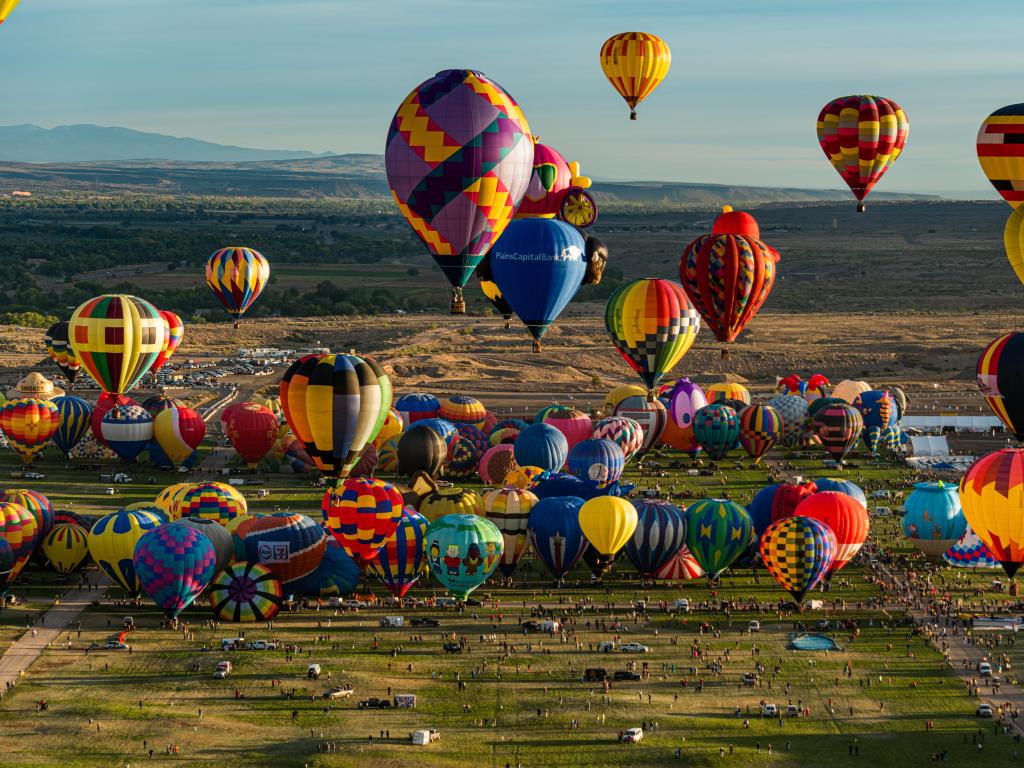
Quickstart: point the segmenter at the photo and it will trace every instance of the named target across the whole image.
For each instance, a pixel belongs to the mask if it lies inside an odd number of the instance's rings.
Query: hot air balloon
[[[908,138],[909,122],[902,108],[892,100],[870,95],[855,95],[837,98],[825,105],[818,116],[817,125],[818,139],[824,153],[858,200],[857,212],[865,212],[864,199],[901,154]]]
[[[857,443],[863,428],[863,421],[860,413],[853,405],[839,404],[822,407],[817,411],[813,419],[814,431],[828,454],[836,461],[841,463]]]
[[[31,464],[38,453],[42,451],[59,426],[59,417],[57,407],[50,401],[31,398],[16,398],[0,405],[0,429],[6,436],[11,447],[18,455],[24,464]]]
[[[16,8],[20,1],[21,0],[0,0],[0,25],[4,22],[10,13]]]
[[[68,322],[63,321],[55,324],[47,330],[44,339],[45,346],[49,356],[56,364],[69,383],[73,386],[81,367],[78,357],[69,343],[68,328]]]
[[[591,438],[593,431],[593,423],[589,416],[581,411],[567,406],[560,406],[546,409],[542,417],[535,419],[535,423],[539,422],[555,427],[565,436],[570,451],[579,443]]]
[[[750,215],[725,206],[713,225],[711,234],[698,237],[687,246],[680,260],[679,271],[683,288],[698,313],[720,342],[731,343],[754,317],[767,299],[775,281],[779,256],[778,252],[760,240],[760,232],[756,220]]]
[[[605,324],[613,343],[623,358],[640,377],[648,390],[648,399],[652,399],[660,381],[685,355],[692,346],[700,328],[700,320],[681,286],[673,281],[660,279],[640,279],[624,285],[615,291],[608,300],[605,310]]]
[[[483,510],[480,497],[474,490],[455,487],[444,487],[430,493],[421,499],[418,512],[431,522],[445,515],[458,514],[481,514]]]
[[[6,539],[0,536],[0,597],[5,596],[9,582],[12,578],[11,574],[15,563],[15,555],[11,546]]]
[[[727,381],[714,383],[708,386],[705,390],[705,395],[708,403],[723,403],[729,405],[733,403],[741,403],[745,406],[749,406],[753,400],[748,389],[741,384]]]
[[[250,468],[254,469],[270,450],[278,438],[278,420],[272,411],[264,406],[252,402],[242,404],[242,407],[232,411],[230,419],[224,424],[224,430],[234,449]]]
[[[563,155],[553,148],[540,142],[539,137],[535,136],[533,166],[531,178],[524,196],[514,215],[515,219],[534,217],[559,219],[581,229],[591,226],[597,220],[597,206],[590,194],[585,191],[592,185],[591,179],[580,174],[580,164],[576,162],[567,162]]]
[[[809,404],[817,399],[828,395],[829,379],[818,372],[805,381],[797,374],[792,374],[778,381],[778,390],[785,395],[801,397]]]
[[[71,524],[62,524],[54,526],[43,540],[41,545],[43,554],[57,573],[65,576],[78,568],[89,554],[87,539],[87,532],[82,526]]]
[[[1024,201],[1024,146],[1020,141],[1020,127],[1024,120],[1024,104],[1014,104],[998,109],[985,119],[978,132],[976,146],[978,159],[986,176],[1005,201],[1015,209]]]
[[[658,571],[667,564],[684,544],[686,531],[683,511],[669,502],[658,500],[636,499],[631,502],[636,509],[638,521],[633,534],[626,543],[624,550],[627,557],[643,578],[653,579]]]
[[[164,322],[164,341],[160,352],[149,369],[150,373],[155,375],[171,357],[180,345],[183,339],[184,331],[184,324],[180,317],[175,313],[165,310],[158,310]]]
[[[433,575],[457,598],[464,601],[471,592],[487,580],[499,563],[503,550],[503,541],[501,533],[493,523],[481,516],[470,514],[449,514],[441,517],[431,523],[425,533],[427,560]]]
[[[430,419],[435,418],[439,415],[440,401],[433,395],[422,393],[414,393],[400,397],[395,404],[395,409],[400,415],[406,428],[423,419]]]
[[[531,491],[515,488],[505,488],[488,491],[484,494],[482,502],[485,517],[495,524],[503,538],[503,553],[498,566],[506,577],[511,576],[520,560],[525,553],[529,544],[528,523],[530,512],[539,499]]]
[[[356,463],[364,446],[376,436],[388,414],[391,398],[391,382],[383,368],[374,359],[342,354],[310,356],[294,362],[283,377],[280,387],[282,403],[288,423],[296,437],[300,439],[318,469],[328,477],[344,478]]]
[[[967,529],[967,522],[962,512],[957,486],[940,482],[915,482],[914,489],[905,500],[905,513],[902,520],[903,534],[934,563],[940,563],[943,554],[963,536]]]
[[[625,416],[611,416],[595,423],[593,435],[594,439],[607,439],[617,444],[623,452],[625,462],[629,462],[645,444],[644,430],[638,422]]]
[[[796,516],[772,522],[762,536],[760,546],[761,559],[768,571],[779,584],[791,594],[799,608],[806,593],[816,587],[828,572],[838,547],[835,536],[829,527],[818,520],[806,517]]]
[[[133,562],[133,555],[136,545],[143,535],[162,525],[162,520],[156,516],[139,510],[121,511],[103,516],[94,523],[88,534],[88,542],[89,554],[104,572],[131,595],[137,595],[141,589]]]
[[[161,526],[146,533],[140,538],[133,556],[133,564],[143,591],[171,618],[176,617],[195,600],[210,582],[215,573],[215,555],[214,548],[209,539],[197,530],[176,524]]]
[[[598,488],[604,488],[618,481],[622,475],[625,463],[625,458],[621,448],[613,441],[601,438],[583,440],[570,450],[567,462],[570,473]]]
[[[557,580],[561,580],[579,559],[588,544],[579,523],[579,513],[585,501],[579,497],[556,496],[541,499],[532,506],[527,523],[530,542],[533,551]]]
[[[969,568],[997,569],[1001,567],[988,548],[968,525],[965,533],[958,542],[951,547],[943,556],[945,562],[956,567]]]
[[[845,494],[853,499],[863,508],[867,511],[867,498],[863,490],[851,481],[843,479],[825,478],[817,478],[812,481],[818,491],[836,491]]]
[[[514,445],[507,443],[503,443],[489,448],[483,455],[478,464],[477,471],[482,481],[489,486],[501,485],[510,472],[518,466],[514,457]]]
[[[861,394],[872,390],[872,386],[864,381],[847,379],[840,382],[833,390],[830,397],[834,399],[839,399],[851,404],[855,403]]]
[[[989,549],[992,555],[1002,566],[1007,575],[1012,579],[1024,559],[1024,494],[1024,452],[1019,449],[1004,449],[986,455],[974,462],[964,475],[959,490],[963,513],[969,525]]]
[[[740,436],[739,418],[735,410],[729,406],[718,403],[713,403],[697,411],[693,421],[694,437],[712,460],[720,460],[736,443]]]
[[[397,471],[400,476],[410,477],[417,472],[423,472],[432,477],[440,475],[448,455],[448,448],[443,438],[431,428],[419,424],[402,434],[397,443]]]
[[[776,483],[760,489],[754,496],[747,508],[748,513],[751,518],[756,535],[760,537],[772,522],[794,515],[797,505],[807,497],[817,492],[818,488],[814,482],[798,483]]]
[[[837,405],[850,404],[849,402],[841,398],[826,396],[814,400],[808,406],[808,422],[813,432],[813,420],[815,415],[821,410],[826,407]]]
[[[667,581],[678,581],[695,579],[704,576],[704,571],[693,557],[684,543],[677,551],[655,574],[655,579]]]
[[[209,540],[214,549],[215,561],[214,575],[218,574],[229,565],[235,555],[233,538],[225,526],[214,520],[206,518],[193,516],[181,518],[168,525],[183,526],[196,530]]]
[[[750,405],[738,412],[739,430],[739,440],[745,451],[757,464],[766,453],[778,442],[783,429],[781,416],[773,407],[764,405]]]
[[[18,504],[30,512],[35,519],[37,524],[36,531],[39,539],[48,534],[54,524],[55,518],[55,512],[52,504],[46,496],[39,492],[27,489],[7,489],[0,493],[0,502],[6,502]]]
[[[13,563],[6,578],[5,586],[16,579],[28,561],[34,549],[40,538],[38,526],[36,519],[30,512],[19,504],[11,502],[0,502],[0,540],[4,540],[12,552]]]
[[[482,454],[470,441],[459,435],[449,450],[447,465],[445,469],[445,476],[453,480],[467,480],[473,477],[476,473],[479,460]]]
[[[598,496],[585,502],[580,509],[578,517],[581,529],[592,548],[601,555],[614,556],[623,548],[636,529],[638,520],[637,509],[628,501],[618,496]]]
[[[638,385],[621,385],[614,388],[606,395],[603,407],[603,413],[609,416],[613,414],[618,404],[627,398],[636,395],[645,396],[647,392],[646,388]]]
[[[169,520],[173,520],[178,519],[181,515],[177,509],[177,505],[184,493],[192,487],[193,483],[185,482],[183,483],[177,483],[166,487],[157,494],[154,501],[154,505],[161,509],[167,516]]]
[[[371,560],[367,570],[379,579],[396,598],[402,598],[425,571],[425,535],[429,524],[426,518],[421,515],[413,508],[405,507],[402,512],[397,528]]]
[[[404,429],[404,423],[401,415],[395,408],[389,407],[387,414],[377,434],[374,438],[372,442],[373,447],[378,449],[388,440],[401,434]]]
[[[288,513],[275,513],[256,520],[248,529],[243,540],[247,561],[263,563],[274,573],[286,589],[293,583],[313,572],[319,565],[324,555],[327,537],[322,527],[305,515]]]
[[[74,312],[69,323],[69,342],[83,367],[105,393],[112,395],[124,395],[134,387],[150,368],[163,349],[164,335],[164,320],[157,309],[146,300],[123,294],[110,294],[94,298],[80,305]]]
[[[700,386],[692,382],[686,376],[677,380],[667,396],[669,401],[668,409],[669,415],[676,425],[682,429],[692,429],[693,417],[698,410],[708,404],[705,393]]]
[[[475,398],[465,395],[454,395],[440,402],[438,413],[439,419],[449,422],[453,425],[462,424],[469,424],[480,428],[486,418],[486,409],[483,403]]]
[[[835,535],[837,546],[833,562],[829,569],[830,575],[846,566],[860,550],[867,538],[870,526],[867,510],[851,497],[843,493],[835,491],[822,491],[819,484],[819,492],[807,497],[797,505],[794,515],[813,518],[823,523],[830,528]]]
[[[468,442],[476,453],[478,458],[486,450],[491,446],[486,433],[479,428],[471,424],[460,423],[456,425],[456,430],[460,438]]]
[[[343,549],[360,565],[368,563],[384,543],[395,531],[401,518],[403,507],[402,495],[395,486],[380,480],[359,477],[346,479],[325,493],[322,503],[322,512],[325,524]]]
[[[177,496],[174,506],[174,514],[178,517],[194,517],[218,522],[223,526],[230,520],[247,514],[247,504],[244,498],[228,484],[215,482],[202,482],[192,484]]]
[[[360,568],[335,539],[328,534],[326,541],[326,546],[320,563],[312,572],[289,585],[289,589],[292,593],[322,598],[352,594],[356,589],[362,574]]]
[[[504,299],[520,318],[533,338],[533,352],[540,352],[542,339],[550,326],[573,298],[582,284],[586,270],[584,237],[574,226],[552,219],[540,218],[524,218],[512,222],[491,249],[488,256],[492,275]]]
[[[278,613],[283,602],[283,591],[280,583],[269,569],[257,563],[242,563],[228,566],[210,583],[209,598],[211,607],[220,621],[239,622],[262,622],[272,620]]]
[[[630,108],[630,120],[637,120],[636,108],[662,81],[668,73],[671,63],[671,53],[667,44],[656,35],[640,32],[626,32],[617,34],[606,40],[601,49],[600,58],[602,69],[606,77]]]
[[[516,439],[514,446],[515,461],[522,467],[533,466],[548,471],[558,471],[565,463],[568,456],[568,442],[564,434],[553,426],[543,423],[534,423],[525,428]]]
[[[694,558],[711,579],[715,579],[747,550],[754,536],[752,522],[745,509],[737,503],[728,500],[709,498],[698,501],[688,507],[685,512],[686,530],[686,545]]]
[[[615,415],[629,419],[640,425],[642,432],[643,442],[636,456],[638,460],[658,443],[665,429],[669,416],[666,408],[660,400],[650,400],[644,396],[631,396],[620,402],[616,408]]]
[[[153,419],[153,436],[163,451],[174,464],[179,465],[191,456],[199,446],[206,434],[206,424],[202,417],[194,410],[187,407],[163,410]]]
[[[1012,332],[1000,336],[986,347],[979,358],[977,366],[977,376],[978,386],[990,408],[1019,442],[1024,442],[1024,333]]]
[[[897,407],[893,397],[887,390],[869,390],[859,394],[852,404],[860,410],[865,427],[875,427],[884,428],[896,422]]]
[[[807,431],[808,413],[808,405],[804,398],[793,395],[780,395],[770,399],[767,404],[778,413],[782,421],[779,443],[784,447],[791,448],[799,445]]]
[[[105,443],[119,456],[124,463],[129,464],[146,448],[153,436],[153,417],[139,405],[126,405],[112,408],[103,417],[101,424],[101,433]]]
[[[452,286],[451,312],[456,315],[466,312],[462,291],[471,273],[507,227],[528,186],[532,172],[533,144],[528,123],[514,99],[490,78],[473,70],[445,70],[420,84],[401,103],[389,127],[385,155],[386,175],[398,208],[430,252]]]
[[[208,259],[205,270],[207,285],[229,313],[234,319],[234,327],[237,328],[240,317],[246,312],[259,296],[269,282],[270,274],[270,266],[266,258],[256,250],[246,247],[227,247],[214,252]]]
[[[84,438],[91,428],[91,421],[92,405],[82,398],[71,396],[54,397],[51,402],[57,407],[58,426],[52,437],[53,442],[60,452],[67,456],[78,442]]]

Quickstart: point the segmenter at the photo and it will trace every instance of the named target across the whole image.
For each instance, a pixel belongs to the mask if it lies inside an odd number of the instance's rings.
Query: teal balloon
[[[498,528],[489,520],[473,514],[450,514],[440,517],[428,526],[425,535],[426,549],[429,566],[434,576],[458,599],[464,600],[493,573],[499,562],[503,551],[503,538]]]
[[[724,457],[727,451],[734,447],[740,437],[740,426],[737,412],[732,407],[719,403],[712,403],[696,411],[693,418],[693,431],[695,439],[712,460],[718,460]]]
[[[750,516],[742,506],[729,500],[709,498],[697,501],[686,509],[686,544],[694,558],[704,571],[715,579],[745,552],[754,541],[756,536]]]

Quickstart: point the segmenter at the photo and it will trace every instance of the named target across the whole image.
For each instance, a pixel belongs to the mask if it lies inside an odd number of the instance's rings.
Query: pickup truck
[[[411,619],[410,624],[415,627],[439,627],[439,621],[435,619],[427,617],[417,617]]]
[[[368,709],[384,709],[391,708],[392,705],[390,700],[376,697],[371,697],[367,699],[359,701],[356,707],[361,710]]]

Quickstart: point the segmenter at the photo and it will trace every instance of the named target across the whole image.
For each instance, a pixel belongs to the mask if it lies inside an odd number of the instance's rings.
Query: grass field
[[[704,581],[642,587],[628,562],[617,564],[605,586],[593,587],[582,569],[556,591],[534,561],[525,562],[517,589],[482,587],[477,593],[485,605],[463,610],[370,608],[349,614],[330,610],[281,613],[271,631],[264,625],[205,627],[211,615],[202,599],[183,615],[195,632],[190,639],[162,627],[158,609],[116,606],[117,590],[83,614],[81,636],[71,633],[72,648],[49,649],[0,705],[5,766],[102,766],[183,763],[199,766],[396,766],[401,765],[646,766],[678,764],[672,755],[680,747],[684,765],[925,765],[936,750],[961,763],[980,758],[970,736],[991,724],[974,718],[975,701],[920,637],[910,637],[897,618],[867,605],[878,593],[862,564],[846,569],[825,597],[831,609],[798,617],[812,626],[824,616],[855,618],[863,628],[858,639],[839,632],[840,653],[787,651],[795,617],[776,611],[782,593],[765,571],[744,571],[725,577],[715,597],[751,606],[728,615],[710,608],[711,594]],[[116,501],[101,494],[96,478],[62,468],[52,460],[41,463],[48,479],[32,483],[62,508],[99,512],[153,495],[176,477],[166,474],[121,487]],[[34,568],[29,585],[15,589],[28,603],[0,612],[0,647],[5,647],[63,586]],[[292,508],[316,515],[320,493],[303,477],[268,476],[269,498],[252,500],[252,509]],[[235,669],[227,681],[211,679],[221,637],[234,637],[241,628],[249,639],[275,638],[299,647],[291,661],[280,651],[230,653]],[[321,691],[343,681],[355,686],[355,698],[415,692],[419,703],[415,710],[358,711],[354,700],[325,706]],[[722,477],[689,477],[672,468],[664,478],[630,477],[637,484],[701,496],[721,492]],[[904,489],[910,480],[908,470],[861,459],[847,474],[868,488]],[[614,682],[609,692],[579,679],[584,668],[624,669],[631,660],[650,675],[640,682]],[[743,465],[727,467],[729,495],[742,502],[769,479],[767,469]],[[517,625],[537,607],[573,622],[566,637],[522,634]],[[651,646],[650,654],[597,654],[596,644],[617,634],[599,627],[616,619],[624,624],[619,636]],[[103,643],[129,612],[139,625],[131,637],[132,651],[83,651],[91,642]],[[380,628],[379,617],[396,614],[437,617],[438,629]],[[1010,738],[988,736],[983,764],[1012,764],[1015,749]],[[760,701],[809,706],[808,718],[762,719]],[[408,733],[419,727],[440,728],[442,740],[428,747],[412,747]],[[617,744],[618,731],[657,721],[640,745]],[[682,595],[701,606],[686,617],[658,610]],[[957,587],[972,600],[996,595],[971,595],[991,574],[963,577]],[[766,668],[761,687],[745,688],[739,681],[759,660]],[[820,458],[794,458],[792,471],[822,476]],[[448,637],[466,637],[470,653],[449,656],[440,650]],[[894,540],[895,520],[875,519],[875,540]],[[305,681],[306,663],[321,662],[326,676],[315,682]],[[427,582],[411,595],[443,594],[435,583]],[[632,612],[637,598],[647,599],[649,616]],[[744,632],[750,617],[762,621],[759,635]],[[706,620],[717,631],[700,635],[698,628]],[[381,599],[388,593],[373,582],[367,586]],[[168,744],[179,745],[180,757],[167,757]],[[35,711],[41,697],[50,704],[46,712]],[[280,690],[295,691],[295,699],[282,699]],[[134,471],[136,481],[155,473]],[[337,751],[318,752],[329,741]]]

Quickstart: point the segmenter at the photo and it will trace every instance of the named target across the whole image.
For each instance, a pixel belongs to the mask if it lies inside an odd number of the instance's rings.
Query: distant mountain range
[[[0,126],[0,161],[39,163],[96,162],[135,160],[162,160],[192,162],[236,162],[318,157],[316,153],[303,150],[264,150],[225,145],[184,137],[176,137],[118,127],[107,127],[85,124],[57,126],[49,129],[30,124]]]
[[[52,191],[252,196],[257,197],[336,197],[362,199],[391,199],[381,154],[316,154],[307,151],[265,150],[244,148],[119,128],[79,125],[43,129],[33,125],[0,126],[0,194],[18,190],[35,192]],[[591,190],[598,202],[631,204],[643,206],[709,205],[725,202],[742,205],[850,200],[847,190],[822,190],[654,181],[595,181]],[[871,197],[876,200],[933,199],[937,196],[875,192]]]

